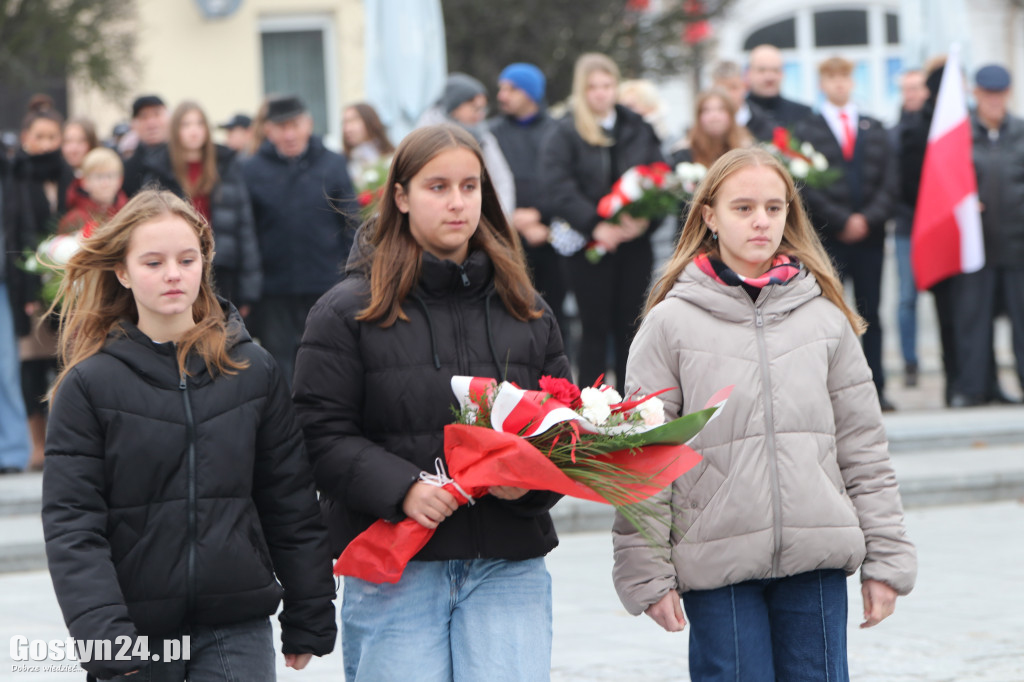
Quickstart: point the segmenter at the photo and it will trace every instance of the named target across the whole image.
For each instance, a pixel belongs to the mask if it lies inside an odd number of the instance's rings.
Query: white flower
[[[815,170],[821,172],[825,171],[830,167],[826,158],[821,152],[814,152],[811,156],[812,164]]]
[[[665,422],[664,409],[664,404],[658,397],[651,397],[637,407],[638,412],[642,418],[645,426],[652,427],[659,426]]]
[[[614,405],[622,402],[622,397],[613,387],[607,386],[603,386],[599,389],[609,406],[610,405]]]
[[[813,146],[808,142],[803,142],[801,145],[800,150],[803,155],[807,157],[811,157],[815,152]]]
[[[591,387],[582,388],[581,395],[582,408],[580,412],[583,417],[595,425],[601,425],[605,423],[611,415],[611,409],[608,401],[603,392],[598,389]]]
[[[802,179],[806,178],[811,168],[809,164],[801,159],[792,159],[789,164],[789,168],[790,172],[795,178]]]
[[[65,265],[79,248],[79,236],[76,234],[56,235],[42,242],[37,249],[37,256],[46,262],[58,265]]]
[[[684,183],[689,183],[695,185],[703,178],[707,170],[703,164],[684,162],[677,165],[675,171],[678,176],[682,179]]]
[[[375,185],[380,179],[380,174],[375,168],[371,168],[364,171],[362,175],[363,183],[365,185]]]

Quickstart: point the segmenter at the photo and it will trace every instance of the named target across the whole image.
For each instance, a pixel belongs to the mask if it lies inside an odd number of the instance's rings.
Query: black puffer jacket
[[[661,144],[652,127],[637,114],[620,105],[616,105],[616,121],[613,134],[615,142],[611,147],[594,146],[584,141],[576,130],[572,115],[560,119],[547,136],[542,146],[541,169],[542,186],[547,190],[545,215],[562,218],[589,239],[594,229],[601,220],[597,213],[598,201],[608,193],[616,180],[629,168],[665,160],[661,151]],[[650,230],[641,238],[649,238]]]
[[[224,295],[230,297],[236,304],[255,304],[261,296],[262,276],[259,245],[257,240],[251,200],[236,152],[217,144],[216,150],[219,181],[210,194],[210,221],[216,244],[214,266],[216,273],[216,280]],[[142,169],[142,186],[155,183],[183,198],[188,198],[174,174],[167,145],[153,149],[144,159]]]
[[[485,253],[477,251],[461,266],[424,254],[420,283],[402,307],[409,319],[387,328],[353,319],[369,300],[367,278],[355,272],[321,298],[311,311],[297,357],[293,393],[327,516],[333,551],[339,553],[354,537],[378,519],[401,521],[403,499],[421,471],[435,472],[434,459],[443,456],[443,428],[454,420],[452,409],[457,403],[449,382],[453,375],[501,377],[535,390],[542,375],[570,378],[570,370],[556,322],[545,305],[543,318],[521,323],[510,315],[493,289],[493,267]],[[544,555],[558,543],[548,511],[558,498],[556,494],[534,491],[511,503],[488,495],[472,506],[462,506],[441,525],[416,560],[488,558],[525,559]]]
[[[846,221],[854,212],[863,214],[869,226],[868,236],[862,241],[863,245],[881,249],[884,244],[886,222],[892,215],[898,188],[898,173],[895,152],[891,149],[888,132],[878,120],[867,116],[859,115],[853,159],[848,162],[844,159],[840,145],[824,117],[818,113],[800,122],[793,131],[801,142],[808,142],[828,160],[830,168],[842,169],[842,177],[825,187],[816,188],[804,187],[801,192],[813,223],[826,245],[844,229]]]
[[[114,640],[118,636],[171,636],[190,624],[218,625],[273,615],[284,595],[281,619],[283,652],[325,654],[332,650],[336,637],[330,557],[305,450],[283,379],[269,354],[252,342],[235,310],[231,308],[232,355],[251,364],[246,370],[213,378],[197,356],[189,357],[190,378],[179,378],[172,344],[155,344],[127,321],[123,333],[113,332],[101,352],[75,366],[60,386],[53,403],[47,435],[42,512],[49,570],[71,637]],[[100,679],[140,668],[140,661],[94,662],[83,666]]]
[[[1024,120],[1010,114],[1006,115],[995,139],[990,136],[988,130],[980,121],[976,113],[972,113],[970,120],[973,140],[973,158],[977,176],[979,201],[985,207],[981,214],[987,266],[1024,268]]]

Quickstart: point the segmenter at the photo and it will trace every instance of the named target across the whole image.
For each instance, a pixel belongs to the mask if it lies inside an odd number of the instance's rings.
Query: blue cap
[[[498,82],[508,81],[526,93],[534,102],[539,103],[544,99],[546,84],[546,78],[537,66],[527,63],[512,63],[505,68],[499,76]]]
[[[975,79],[977,87],[983,90],[994,92],[1001,92],[1010,88],[1011,82],[1011,76],[1007,69],[1000,65],[995,64],[991,64],[982,67],[977,71]]]

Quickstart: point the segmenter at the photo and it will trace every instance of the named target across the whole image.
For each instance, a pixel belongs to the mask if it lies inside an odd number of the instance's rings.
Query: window
[[[892,45],[898,45],[900,37],[899,24],[899,15],[892,13],[886,13],[886,24],[887,44]]]
[[[795,21],[793,17],[764,27],[749,35],[744,45],[744,50],[749,51],[761,44],[770,44],[782,49],[796,48],[796,34]]]
[[[856,10],[819,11],[814,14],[814,27],[815,43],[817,47],[826,47],[863,45],[868,44],[867,12]]]
[[[308,15],[304,16],[266,18],[261,23],[262,74],[264,95],[276,94],[280,95],[291,94],[300,96],[308,107],[313,118],[315,133],[324,137],[328,146],[336,148],[340,137],[340,122],[335,114],[338,110],[338,80],[334,77],[335,61],[333,22],[329,16]]]

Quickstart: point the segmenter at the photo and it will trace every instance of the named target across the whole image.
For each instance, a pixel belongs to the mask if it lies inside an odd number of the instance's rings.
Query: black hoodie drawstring
[[[491,324],[491,313],[490,304],[495,291],[492,287],[485,297],[485,321],[487,338],[490,352],[498,373],[497,376],[501,379],[505,379],[505,374],[504,369],[499,361],[496,351]]]
[[[432,318],[427,305],[417,294],[411,294],[411,298],[419,304],[423,311],[427,322],[430,338],[432,356],[435,369],[440,371],[441,365],[437,349],[436,337]]]

